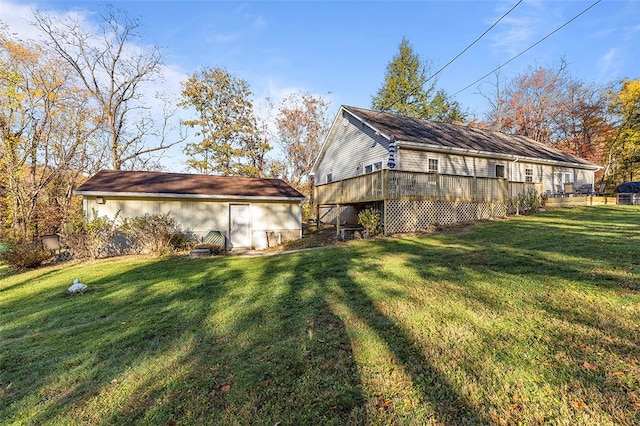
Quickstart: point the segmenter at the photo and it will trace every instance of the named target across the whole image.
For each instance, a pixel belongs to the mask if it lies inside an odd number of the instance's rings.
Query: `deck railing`
[[[393,199],[405,199],[409,200],[426,199],[433,199],[451,201],[484,202],[504,202],[511,198],[529,191],[536,191],[541,194],[543,190],[542,184],[538,183],[509,182],[505,179],[461,176],[432,173],[427,173],[387,170],[370,173],[314,187],[316,204],[322,205],[359,203]]]

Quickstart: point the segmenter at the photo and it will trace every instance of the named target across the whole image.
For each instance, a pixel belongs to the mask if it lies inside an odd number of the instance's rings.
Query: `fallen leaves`
[[[585,409],[587,408],[587,404],[582,401],[578,400],[576,401],[574,401],[574,405],[578,408],[581,409]]]
[[[387,410],[391,409],[391,401],[382,397],[380,397],[376,402],[375,406],[380,409]]]

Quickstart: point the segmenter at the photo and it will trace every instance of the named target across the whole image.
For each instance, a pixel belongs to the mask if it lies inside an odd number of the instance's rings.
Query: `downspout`
[[[513,181],[514,170],[514,166],[519,160],[519,158],[515,158],[510,164],[510,180]]]
[[[514,182],[513,178],[514,174],[514,166],[519,160],[519,158],[515,158],[510,164],[510,173],[508,185],[507,192],[508,192],[507,196],[507,200],[511,199],[512,195],[511,186],[509,182]]]

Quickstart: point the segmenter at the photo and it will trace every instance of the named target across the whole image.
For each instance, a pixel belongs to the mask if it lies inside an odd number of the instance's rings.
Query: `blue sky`
[[[372,97],[382,85],[386,66],[396,53],[403,37],[407,38],[416,53],[430,62],[432,71],[438,70],[480,35],[518,1],[497,1],[261,1],[254,2],[216,1],[125,1],[111,0],[113,4],[142,20],[146,43],[161,45],[167,55],[167,87],[179,88],[179,82],[202,66],[222,67],[248,82],[258,102],[267,97],[277,101],[286,94],[299,90],[325,96],[330,100],[333,112],[342,104],[369,108]],[[531,67],[556,65],[565,57],[571,76],[584,82],[601,84],[625,78],[640,79],[640,0],[603,0],[587,12],[549,38],[501,69],[500,78],[506,81]],[[468,51],[438,75],[437,86],[452,95],[540,40],[596,1],[557,1],[525,0]],[[13,31],[25,36],[31,31],[21,20],[29,18],[33,7],[59,14],[74,12],[86,15],[88,22],[102,2],[70,0],[62,1],[0,1],[0,18]],[[480,92],[489,93],[495,77],[488,77],[484,83],[478,83],[456,95],[456,99],[472,116],[482,119],[488,103]]]

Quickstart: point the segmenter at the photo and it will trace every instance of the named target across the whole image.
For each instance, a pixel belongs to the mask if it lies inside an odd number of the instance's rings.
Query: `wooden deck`
[[[314,187],[314,198],[318,205],[352,204],[386,200],[433,200],[475,202],[504,202],[518,195],[532,191],[543,192],[542,184],[538,183],[509,182],[505,179],[493,178],[470,177],[432,173],[423,173],[388,170],[382,170],[375,172],[338,181]]]

